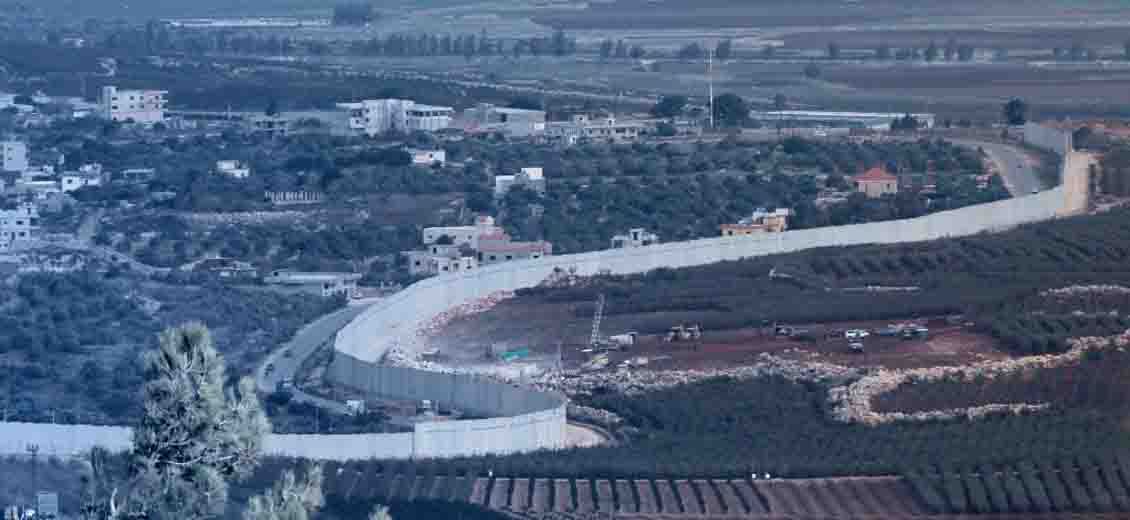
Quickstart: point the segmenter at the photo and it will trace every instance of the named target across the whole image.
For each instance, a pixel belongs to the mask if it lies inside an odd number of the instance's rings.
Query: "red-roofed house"
[[[897,194],[898,190],[898,178],[879,167],[874,167],[861,174],[854,177],[853,180],[856,184],[858,191],[865,194],[868,198],[878,198],[888,194]]]

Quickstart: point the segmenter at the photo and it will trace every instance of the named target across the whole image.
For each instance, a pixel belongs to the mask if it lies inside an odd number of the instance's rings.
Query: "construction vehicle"
[[[610,336],[607,341],[613,345],[621,347],[633,346],[638,341],[638,332],[633,331],[622,334]]]
[[[667,333],[664,339],[665,342],[684,341],[695,339],[700,339],[702,335],[701,328],[698,324],[688,326],[681,324],[680,325],[672,326]]]

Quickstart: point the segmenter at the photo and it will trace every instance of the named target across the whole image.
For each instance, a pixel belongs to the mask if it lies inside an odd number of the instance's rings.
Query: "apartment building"
[[[19,141],[2,141],[0,144],[0,158],[2,158],[2,171],[19,172],[23,172],[29,169],[28,153],[26,144]]]
[[[39,215],[35,204],[24,203],[13,209],[4,210],[0,208],[0,250],[8,249],[15,243],[34,239],[38,231],[38,223]]]
[[[454,108],[448,107],[419,104],[411,100],[395,99],[380,99],[349,103],[337,103],[338,109],[344,111],[348,119],[348,127],[351,132],[372,137],[392,130],[404,132],[419,131],[432,132],[451,127]]]
[[[165,121],[166,97],[167,91],[157,90],[120,90],[113,86],[106,86],[102,88],[100,100],[100,109],[103,117],[113,121],[146,124],[153,124]]]

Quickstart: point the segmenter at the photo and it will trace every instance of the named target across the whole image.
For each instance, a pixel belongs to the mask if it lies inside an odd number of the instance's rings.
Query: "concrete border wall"
[[[1024,132],[1023,139],[1025,143],[1050,151],[1062,157],[1067,155],[1073,151],[1073,137],[1071,132],[1066,131],[1055,128],[1040,125],[1036,123],[1028,122],[1024,124]]]
[[[1087,207],[1086,155],[1071,151],[1070,139],[1037,126],[1034,142],[1064,156],[1063,185],[1038,194],[932,214],[914,219],[802,230],[756,236],[715,238],[545,258],[492,265],[477,270],[426,279],[370,307],[337,334],[334,358],[327,375],[332,381],[371,393],[407,399],[430,399],[478,414],[497,416],[490,419],[421,423],[411,433],[343,435],[270,435],[263,449],[269,454],[327,460],[378,458],[440,457],[511,453],[560,448],[564,443],[566,423],[565,400],[560,396],[473,377],[379,365],[385,353],[394,346],[413,351],[419,326],[452,307],[504,290],[510,291],[539,284],[557,269],[575,269],[579,275],[593,275],[605,271],[620,274],[642,273],[658,268],[680,268],[820,247],[911,242],[972,235],[1078,213]],[[129,448],[131,434],[129,428],[17,423],[0,423],[0,454],[25,455],[28,442],[38,443],[41,455],[76,456],[98,445],[118,452]]]

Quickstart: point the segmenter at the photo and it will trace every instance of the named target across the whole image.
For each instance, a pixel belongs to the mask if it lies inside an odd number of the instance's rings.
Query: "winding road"
[[[255,376],[256,386],[261,393],[268,394],[275,391],[283,380],[294,380],[297,371],[301,365],[319,346],[332,339],[337,332],[368,307],[368,303],[346,305],[346,307],[321,317],[300,329],[291,340],[269,354],[256,371]],[[291,390],[293,400],[310,404],[342,414],[347,412],[344,403],[326,399],[307,393],[296,387]],[[273,366],[273,370],[268,371],[267,366]]]
[[[1023,149],[1010,145],[992,142],[957,139],[950,139],[954,143],[984,150],[989,157],[997,166],[1006,188],[1013,197],[1022,197],[1049,188],[1048,186],[1044,186],[1033,166],[1033,160]]]

